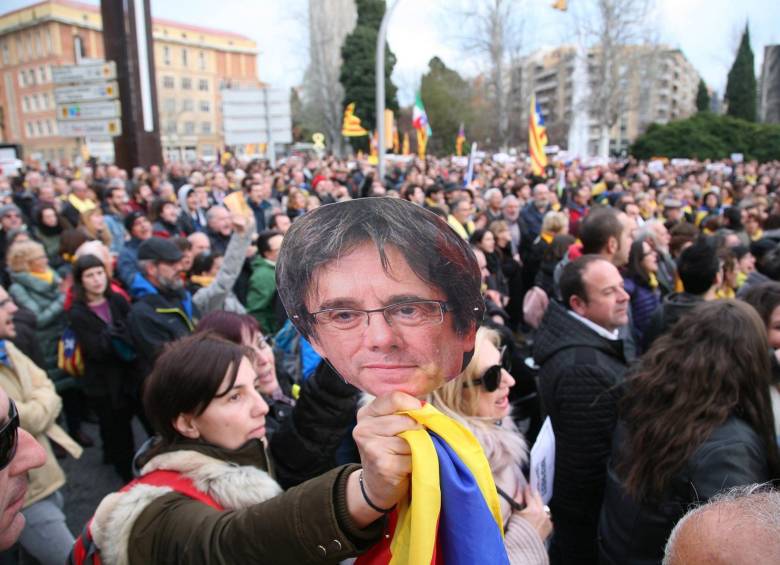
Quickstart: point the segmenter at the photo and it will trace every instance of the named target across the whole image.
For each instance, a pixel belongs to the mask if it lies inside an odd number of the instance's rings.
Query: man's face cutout
[[[331,364],[345,380],[364,391],[377,396],[397,390],[418,397],[423,397],[458,375],[467,362],[474,348],[476,324],[462,335],[456,332],[453,312],[445,311],[441,323],[416,326],[404,326],[398,323],[388,323],[382,312],[371,313],[354,328],[346,330],[339,329],[330,324],[317,323],[311,339],[314,349]],[[369,241],[315,271],[306,301],[307,310],[313,313],[328,308],[346,308],[360,310],[373,310],[401,302],[418,301],[448,301],[442,290],[425,282],[413,272],[403,255],[396,247],[388,246],[385,250],[389,264],[386,271],[383,267],[375,243]]]

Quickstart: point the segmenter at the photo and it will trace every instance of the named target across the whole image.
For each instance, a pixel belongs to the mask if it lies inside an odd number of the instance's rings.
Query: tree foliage
[[[734,62],[728,74],[728,79],[725,93],[725,97],[728,103],[728,115],[751,121],[756,121],[756,111],[757,89],[754,68],[754,56],[750,45],[749,30],[746,24]]]
[[[698,85],[696,100],[696,105],[698,112],[705,112],[710,110],[710,105],[711,99],[704,81],[701,78]]]
[[[455,149],[455,141],[460,124],[463,123],[468,127],[471,121],[471,111],[469,103],[470,91],[469,84],[455,71],[448,68],[437,56],[429,61],[429,71],[422,77],[421,88],[421,94],[433,133],[428,145],[429,151],[440,154],[453,153]]]
[[[780,125],[768,124],[760,124],[729,116],[719,116],[706,111],[684,120],[673,121],[666,125],[652,124],[645,133],[636,140],[630,149],[630,153],[641,160],[656,157],[711,159],[720,159],[728,157],[732,153],[742,153],[746,159],[755,159],[762,161],[780,159]]]
[[[378,32],[385,9],[385,0],[356,0],[358,15],[357,24],[353,32],[346,37],[342,49],[342,62],[340,81],[344,89],[344,104],[356,102],[356,114],[361,120],[362,126],[370,131],[376,127],[375,82],[375,57]],[[394,111],[398,110],[397,89],[390,78],[397,59],[387,45],[385,51],[385,107]]]

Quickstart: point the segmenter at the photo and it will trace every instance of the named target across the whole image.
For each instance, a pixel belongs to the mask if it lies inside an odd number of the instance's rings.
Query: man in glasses
[[[28,488],[27,471],[42,466],[47,458],[42,447],[29,433],[19,427],[19,417],[15,406],[4,391],[0,388],[0,438],[0,551],[10,548],[20,536],[25,524],[25,517],[20,513]]]
[[[484,305],[480,292],[480,270],[468,244],[435,215],[407,201],[385,198],[367,198],[321,207],[297,220],[285,237],[276,270],[278,292],[290,318],[301,333],[344,380],[378,398],[364,410],[373,422],[356,428],[355,435],[372,433],[371,453],[360,453],[364,468],[364,484],[374,504],[384,508],[392,506],[405,492],[411,467],[408,444],[396,434],[418,426],[411,418],[393,413],[421,406],[414,398],[421,398],[457,376],[472,357],[477,323],[482,319]]]

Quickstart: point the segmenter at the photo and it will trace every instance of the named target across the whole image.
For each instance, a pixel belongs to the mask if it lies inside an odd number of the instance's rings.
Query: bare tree
[[[498,147],[505,148],[509,139],[510,95],[512,91],[511,61],[517,57],[522,45],[523,21],[523,0],[463,0],[459,8],[448,5],[448,9],[455,13],[459,24],[457,28],[461,30],[459,38],[462,49],[468,53],[478,54],[484,59],[487,66],[486,71],[494,114],[494,124]]]
[[[596,0],[586,5],[580,4],[574,15],[578,38],[588,46],[588,68],[590,80],[589,115],[599,126],[599,155],[605,157],[609,155],[610,132],[621,116],[630,109],[631,100],[640,98],[628,95],[630,88],[640,82],[644,82],[647,88],[651,84],[657,62],[658,49],[653,30],[648,23],[654,0]]]
[[[354,28],[357,16],[354,0],[309,0],[309,63],[304,82],[304,120],[308,128],[321,131],[326,135],[327,144],[335,154],[341,154],[342,148],[341,130],[344,105],[344,92],[339,80],[341,64],[341,47],[347,34]]]

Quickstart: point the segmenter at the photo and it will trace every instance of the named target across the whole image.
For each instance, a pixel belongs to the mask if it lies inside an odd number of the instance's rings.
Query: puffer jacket
[[[0,386],[16,404],[19,415],[21,428],[31,434],[43,447],[46,453],[46,461],[42,467],[28,471],[29,485],[24,504],[25,508],[47,497],[64,485],[65,476],[52,451],[50,440],[54,441],[65,449],[72,457],[80,457],[82,450],[56,422],[62,408],[62,401],[55,391],[53,384],[44,371],[36,365],[10,342],[4,340],[11,367],[0,363]]]
[[[626,492],[611,463],[599,525],[599,548],[601,563],[608,565],[658,565],[662,562],[665,544],[675,524],[693,505],[702,504],[719,492],[733,487],[765,482],[774,478],[770,474],[764,445],[759,436],[745,421],[733,416],[713,430],[711,434],[672,477],[662,496],[658,500],[639,502]],[[617,427],[613,449],[613,461],[617,458],[626,440],[626,428],[621,424]]]
[[[236,450],[228,450],[196,441],[183,441],[163,449],[152,449],[141,470],[142,475],[158,470],[176,471],[192,481],[197,489],[207,495],[225,510],[220,510],[166,487],[138,484],[127,490],[109,495],[98,506],[90,528],[94,542],[99,548],[104,565],[157,563],[178,564],[272,563],[277,564],[335,563],[357,554],[379,541],[384,524],[381,519],[362,531],[352,524],[346,508],[346,486],[349,475],[359,467],[355,465],[343,466],[285,493],[268,473],[269,466],[262,443],[258,440],[253,440]]]
[[[37,321],[36,336],[48,370],[56,365],[57,345],[58,341],[66,326],[66,318],[64,314],[65,293],[60,290],[61,279],[55,272],[51,283],[46,282],[26,272],[12,273],[10,273],[12,283],[9,289],[9,293],[17,304],[26,308],[35,314]]]
[[[537,334],[533,350],[534,361],[540,366],[539,385],[543,407],[550,416],[555,435],[556,454],[553,493],[550,505],[556,523],[551,546],[551,563],[595,563],[597,558],[596,538],[598,519],[606,478],[606,470],[617,413],[617,403],[627,367],[620,340],[610,340],[600,335],[572,316],[554,300],[549,306]]]

